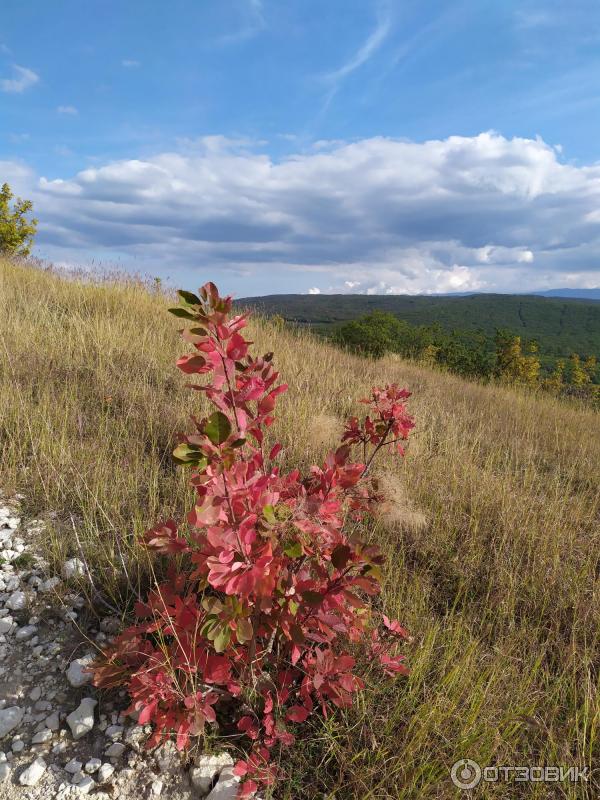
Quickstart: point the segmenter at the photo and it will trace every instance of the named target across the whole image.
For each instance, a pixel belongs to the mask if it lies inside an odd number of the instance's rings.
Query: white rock
[[[5,603],[6,607],[14,611],[21,610],[25,608],[27,603],[27,599],[25,593],[21,591],[14,591]]]
[[[108,781],[113,774],[115,770],[114,765],[107,763],[105,763],[99,768],[97,777],[99,782],[102,783]]]
[[[77,786],[77,792],[80,794],[87,794],[95,787],[95,782],[90,775],[86,775],[82,779]]]
[[[37,630],[36,626],[31,625],[27,625],[17,629],[15,636],[15,641],[25,641],[32,638],[36,634]]]
[[[45,729],[35,734],[32,738],[32,744],[41,744],[51,740],[52,738],[52,731],[48,729]]]
[[[10,616],[6,616],[0,619],[0,635],[4,635],[10,632],[15,626],[14,619]]]
[[[52,577],[42,582],[39,587],[39,591],[43,593],[48,593],[53,591],[60,583],[60,579],[57,577]]]
[[[157,779],[152,782],[151,787],[151,794],[154,796],[160,796],[164,785],[162,780]]]
[[[82,767],[82,762],[78,761],[77,759],[73,758],[65,765],[64,770],[71,774],[75,774],[80,771],[81,771]]]
[[[238,791],[240,778],[234,775],[231,767],[225,767],[219,776],[218,782],[208,795],[206,800],[236,800]]]
[[[62,569],[62,575],[65,580],[80,576],[85,574],[85,565],[79,558],[73,558],[64,562]]]
[[[144,730],[144,726],[134,725],[125,733],[124,741],[136,751],[140,752],[143,741],[148,738],[148,733]]]
[[[86,773],[91,774],[97,771],[100,767],[102,763],[99,758],[91,758],[85,765],[84,769]]]
[[[10,775],[11,769],[8,763],[0,763],[0,783],[6,781]]]
[[[126,748],[124,744],[119,742],[115,742],[105,750],[105,755],[110,758],[118,758],[122,755]]]
[[[200,756],[197,760],[196,765],[190,769],[189,774],[192,785],[202,794],[208,793],[217,774],[226,767],[233,767],[233,761],[231,757],[227,752],[217,754],[212,754]]]
[[[46,763],[43,758],[37,758],[23,771],[19,777],[19,784],[26,786],[35,786],[42,776],[46,768]]]
[[[0,710],[0,739],[1,739],[16,727],[19,725],[23,717],[24,711],[21,707],[14,706],[13,706]]]
[[[98,702],[92,698],[87,697],[83,699],[77,708],[67,716],[66,720],[73,734],[73,737],[76,741],[91,731],[94,725],[94,710]]]
[[[123,726],[117,725],[112,725],[106,728],[105,734],[108,738],[115,739],[119,738],[123,732]]]
[[[45,721],[45,725],[49,730],[53,731],[57,731],[60,726],[60,721],[58,712],[55,711],[47,717]]]
[[[167,740],[158,747],[154,753],[155,760],[161,773],[166,774],[175,774],[179,773],[181,766],[181,754],[177,749],[175,743],[171,740]]]
[[[84,671],[93,662],[94,658],[93,654],[87,654],[71,662],[66,674],[70,685],[77,688],[86,685],[92,681],[92,673]]]
[[[36,686],[30,691],[29,696],[30,698],[33,702],[37,702],[41,697],[42,691],[40,686]]]
[[[13,752],[14,753],[18,753],[22,752],[25,746],[25,743],[20,739],[14,739],[11,744],[11,748]]]

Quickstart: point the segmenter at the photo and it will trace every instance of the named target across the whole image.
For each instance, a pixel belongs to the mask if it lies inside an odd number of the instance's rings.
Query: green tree
[[[4,183],[0,191],[0,253],[7,255],[25,256],[29,255],[37,227],[37,218],[28,218],[28,214],[32,211],[33,205],[31,201],[16,198],[11,209],[11,202],[14,196],[8,183]]]
[[[338,328],[333,337],[335,342],[350,349],[375,358],[382,357],[387,351],[395,351],[398,338],[403,329],[403,323],[392,314],[379,311],[374,311],[358,319],[347,322]]]

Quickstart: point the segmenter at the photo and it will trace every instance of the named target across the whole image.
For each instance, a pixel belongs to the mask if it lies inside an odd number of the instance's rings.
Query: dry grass
[[[600,415],[555,400],[472,383],[393,359],[370,362],[339,352],[309,337],[257,320],[251,330],[258,351],[275,350],[276,361],[291,390],[280,405],[277,434],[286,446],[288,462],[304,466],[323,455],[334,420],[342,420],[374,383],[396,381],[410,386],[418,428],[403,466],[384,465],[388,483],[395,485],[396,503],[372,531],[390,558],[384,598],[387,610],[410,626],[416,642],[407,648],[412,671],[410,679],[390,686],[374,683],[354,711],[314,727],[313,735],[284,757],[290,779],[278,788],[280,798],[384,799],[460,797],[449,780],[449,766],[462,756],[487,764],[593,765],[598,759],[599,712]],[[55,509],[59,517],[46,544],[52,560],[83,551],[105,593],[123,606],[146,571],[134,537],[161,515],[179,514],[190,502],[185,475],[168,460],[176,430],[186,429],[186,417],[198,403],[172,365],[181,347],[163,298],[134,283],[96,285],[13,264],[0,263],[0,487],[25,493],[31,514]],[[588,784],[489,784],[473,793],[479,797],[598,797],[600,778]]]

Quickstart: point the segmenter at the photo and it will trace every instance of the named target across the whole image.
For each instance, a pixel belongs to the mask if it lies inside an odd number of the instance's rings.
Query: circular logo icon
[[[460,759],[454,763],[451,769],[451,779],[454,785],[461,789],[471,789],[476,787],[480,782],[482,775],[482,771],[480,765],[476,762],[470,759]]]

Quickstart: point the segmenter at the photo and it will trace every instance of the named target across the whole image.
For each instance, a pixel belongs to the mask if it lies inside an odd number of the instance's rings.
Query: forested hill
[[[279,314],[286,320],[312,327],[326,333],[341,322],[353,319],[376,309],[389,312],[414,325],[430,325],[437,323],[447,330],[481,330],[492,337],[497,329],[507,329],[527,340],[536,339],[546,356],[566,357],[575,351],[583,356],[600,355],[600,301],[519,295],[485,294],[462,296],[353,295],[307,295],[289,294],[239,299],[238,304],[256,309],[268,315]]]

